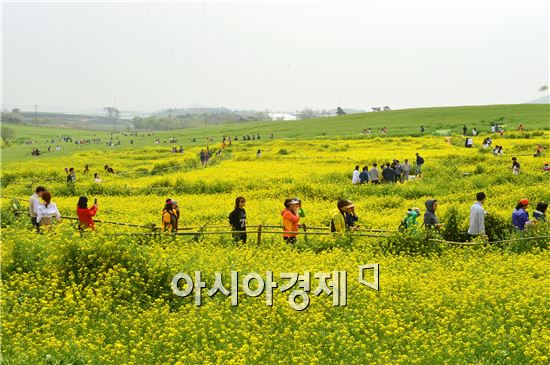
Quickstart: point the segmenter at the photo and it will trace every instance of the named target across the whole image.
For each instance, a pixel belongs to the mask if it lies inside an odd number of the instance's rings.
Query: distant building
[[[289,113],[268,113],[269,117],[273,120],[277,120],[286,121],[295,120],[299,119],[294,115]]]

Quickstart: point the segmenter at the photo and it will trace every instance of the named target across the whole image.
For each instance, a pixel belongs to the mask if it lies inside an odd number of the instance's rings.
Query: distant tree
[[[336,114],[339,115],[344,115],[346,114],[342,108],[341,107],[337,107]]]
[[[11,141],[15,138],[16,135],[14,130],[10,128],[2,126],[0,134],[1,134],[1,137],[4,143],[9,146]]]
[[[1,122],[4,123],[10,123],[19,124],[23,122],[21,115],[19,113],[7,112],[2,112],[1,115]]]
[[[16,113],[16,114],[20,113],[20,109],[18,108],[14,108],[13,110],[12,108],[12,113]]]
[[[326,109],[324,109],[319,112],[320,116],[324,116],[325,117],[330,115],[330,111]]]
[[[309,119],[314,118],[318,116],[318,114],[315,110],[306,107],[302,110],[298,112],[298,118],[303,119]]]

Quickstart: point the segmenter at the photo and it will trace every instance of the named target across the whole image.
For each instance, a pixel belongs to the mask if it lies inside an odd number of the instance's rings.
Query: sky
[[[263,1],[139,2],[36,2],[30,3],[2,2],[2,109],[34,110],[35,103],[40,111],[88,111],[114,105],[122,111],[153,111],[162,109],[204,106],[277,111],[293,111],[304,108],[331,109],[338,106],[361,109],[387,105],[394,108],[521,103],[544,96],[538,89],[549,83],[549,4],[542,0],[450,0],[381,0],[355,2]]]

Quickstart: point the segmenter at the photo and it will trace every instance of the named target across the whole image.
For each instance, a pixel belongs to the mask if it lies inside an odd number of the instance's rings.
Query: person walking
[[[411,169],[411,165],[409,164],[408,159],[405,159],[403,164],[401,165],[402,169],[402,180],[404,181],[408,181]]]
[[[403,165],[398,161],[400,160],[395,160],[394,170],[395,174],[395,182],[397,183],[398,181],[402,183],[403,181],[402,175],[403,169]]]
[[[379,174],[379,170],[377,168],[377,163],[373,163],[373,166],[369,172],[369,176],[372,184],[379,184],[379,178],[380,178]]]
[[[525,229],[525,225],[529,222],[529,215],[526,209],[529,203],[527,199],[521,199],[518,203],[515,209],[512,214],[512,223],[517,230],[522,231]]]
[[[421,176],[421,168],[424,163],[424,159],[420,156],[418,152],[416,154],[416,163],[417,167],[416,172],[416,176],[419,177]]]
[[[485,220],[486,212],[483,206],[486,200],[486,196],[484,192],[480,192],[476,194],[476,202],[471,206],[470,211],[470,221],[468,230],[468,234],[471,236],[485,235]]]
[[[436,211],[438,206],[438,201],[434,199],[430,199],[425,202],[426,212],[425,210],[424,219],[424,226],[429,229],[439,229],[441,226],[436,215]]]
[[[407,229],[411,229],[415,231],[417,226],[417,222],[416,219],[420,216],[421,212],[419,208],[415,207],[413,208],[409,208],[404,218],[401,222],[399,228],[402,231]]]
[[[360,182],[362,184],[367,184],[369,179],[368,166],[364,166],[362,169],[362,171],[359,176]]]
[[[355,185],[360,183],[360,178],[359,165],[356,165],[352,175],[352,184],[354,184]]]
[[[75,171],[73,167],[72,166],[69,170],[66,181],[68,186],[74,186],[75,182],[76,182],[76,178]]]
[[[383,182],[386,183],[394,183],[395,179],[395,173],[393,169],[390,165],[390,163],[387,163],[385,167],[383,168],[382,172]]]
[[[233,211],[229,215],[228,219],[233,231],[236,231],[233,234],[233,238],[235,242],[241,241],[245,244],[247,240],[246,227],[246,212],[244,208],[246,201],[244,197],[240,196],[235,199],[235,207]]]

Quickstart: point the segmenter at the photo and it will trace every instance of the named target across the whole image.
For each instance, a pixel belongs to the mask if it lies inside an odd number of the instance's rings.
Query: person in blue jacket
[[[364,166],[362,170],[362,171],[359,176],[361,185],[362,184],[367,184],[369,179],[368,166]]]
[[[515,228],[521,231],[523,231],[525,228],[526,223],[529,221],[529,215],[527,211],[525,210],[529,203],[527,199],[523,199],[518,202],[516,208],[512,214],[512,222]]]

